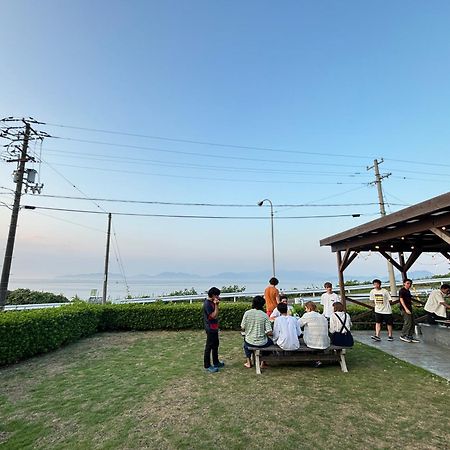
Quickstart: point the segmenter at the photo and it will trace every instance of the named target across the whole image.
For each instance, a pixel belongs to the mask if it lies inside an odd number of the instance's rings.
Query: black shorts
[[[375,313],[375,322],[377,323],[381,323],[381,325],[384,321],[387,325],[393,325],[393,315],[391,314],[385,314]]]

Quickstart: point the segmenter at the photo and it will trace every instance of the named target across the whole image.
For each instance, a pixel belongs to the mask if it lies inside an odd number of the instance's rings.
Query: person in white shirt
[[[436,324],[436,320],[447,320],[446,314],[448,309],[450,309],[450,305],[445,301],[444,297],[450,294],[450,284],[442,284],[440,289],[432,291],[428,298],[424,308],[428,315],[428,322],[431,324]]]
[[[280,302],[277,306],[280,316],[275,319],[273,333],[273,339],[274,343],[284,350],[296,350],[300,347],[299,336],[301,335],[301,331],[299,321],[293,317],[288,315],[288,304]]]
[[[382,323],[385,322],[387,326],[388,334],[388,341],[393,341],[393,318],[391,306],[392,299],[388,291],[381,287],[381,280],[375,278],[373,281],[374,288],[370,292],[369,297],[372,302],[374,302],[375,322],[375,335],[370,337],[377,342],[381,341],[380,334]]]
[[[325,349],[329,347],[330,343],[328,332],[328,322],[324,316],[317,312],[317,307],[315,303],[310,301],[305,304],[305,312],[302,317],[298,319],[301,328],[303,328],[303,338],[306,345],[308,347],[316,349]]]
[[[333,304],[340,301],[339,296],[332,291],[332,284],[329,282],[324,283],[324,287],[326,291],[321,296],[321,300],[320,302],[323,307],[323,315],[329,320],[333,313]]]
[[[332,345],[345,346],[353,346],[353,338],[351,335],[350,331],[352,324],[351,319],[349,314],[344,311],[344,307],[339,301],[333,304],[334,312],[330,319],[329,326],[331,341]]]
[[[293,308],[288,303],[288,299],[286,295],[285,294],[281,294],[283,295],[280,295],[280,303],[284,303],[287,305],[288,311],[287,309],[287,314],[290,316],[292,316],[292,312]],[[275,308],[271,314],[269,319],[272,321],[274,321],[278,316],[279,318],[281,314],[278,309],[279,308]]]

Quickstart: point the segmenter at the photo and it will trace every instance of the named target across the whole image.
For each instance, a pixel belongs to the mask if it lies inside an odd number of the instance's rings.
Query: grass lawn
[[[204,333],[197,331],[170,332],[101,333],[54,352],[0,370],[0,447],[7,449],[97,449],[182,448],[203,449],[266,448],[325,449],[350,448],[449,449],[450,386],[446,381],[374,349],[358,344],[347,355],[349,373],[343,374],[338,365],[315,369],[308,366],[273,366],[258,377],[253,370],[244,369],[240,334],[236,332],[221,332],[220,358],[226,360],[226,367],[217,374],[206,374],[202,369]]]

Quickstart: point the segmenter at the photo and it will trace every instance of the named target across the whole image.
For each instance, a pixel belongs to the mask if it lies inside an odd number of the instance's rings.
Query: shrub
[[[65,344],[72,342],[96,332],[99,326],[100,312],[89,306],[74,306],[70,305],[52,309],[44,309],[28,311],[13,311],[0,314],[0,365],[8,364],[29,357],[56,349]]]
[[[8,291],[6,299],[6,304],[11,305],[35,304],[50,303],[65,303],[70,301],[63,295],[57,295],[49,292],[33,291],[26,289],[21,288],[13,291]]]
[[[164,329],[169,330],[192,329],[203,329],[203,322],[202,303],[196,303],[190,304],[184,303],[168,304],[160,302],[150,304],[106,305],[101,307],[101,319],[100,330],[105,331],[134,330],[155,330]],[[240,303],[221,303],[220,308],[220,329],[239,329],[243,314],[251,306],[247,303],[238,302]]]

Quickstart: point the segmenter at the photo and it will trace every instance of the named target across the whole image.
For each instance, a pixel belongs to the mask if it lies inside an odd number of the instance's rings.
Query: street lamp
[[[273,273],[273,277],[275,277],[275,264],[274,243],[274,234],[273,219],[274,215],[273,210],[273,205],[271,200],[269,199],[263,199],[262,201],[258,202],[258,206],[263,206],[264,202],[268,202],[270,204],[271,216],[271,233],[272,253],[272,261]]]

